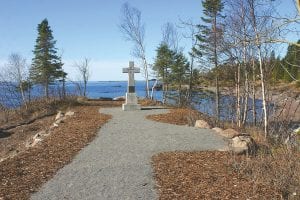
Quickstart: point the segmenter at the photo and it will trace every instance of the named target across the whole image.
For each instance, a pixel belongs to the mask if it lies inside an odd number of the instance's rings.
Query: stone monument
[[[135,62],[131,61],[129,63],[129,68],[123,68],[123,73],[128,73],[129,78],[128,81],[128,86],[126,95],[126,99],[125,104],[122,105],[122,109],[123,111],[140,110],[141,108],[141,107],[138,103],[137,96],[135,92],[135,86],[134,73],[140,73],[140,69],[134,67],[134,63]]]

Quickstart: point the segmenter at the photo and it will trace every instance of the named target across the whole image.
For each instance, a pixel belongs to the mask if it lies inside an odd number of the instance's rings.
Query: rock
[[[210,129],[211,127],[206,121],[202,120],[197,120],[195,123],[195,127],[198,128],[206,129]]]
[[[300,136],[300,125],[298,128],[293,130],[293,131],[295,134],[299,134]]]
[[[215,127],[211,129],[215,131],[215,132],[220,134],[220,133],[224,130],[218,127]]]
[[[60,126],[55,122],[56,123],[53,123],[53,128],[56,127]],[[50,127],[51,129],[52,127],[52,126]]]
[[[64,114],[60,111],[59,111],[56,116],[55,119],[55,121],[59,120],[60,118],[64,117]]]
[[[76,113],[72,111],[71,111],[67,111],[65,114],[65,116],[72,116]]]
[[[219,133],[221,135],[224,137],[228,138],[232,138],[237,135],[239,135],[239,131],[238,133],[236,130],[229,128],[231,129],[227,129]]]
[[[247,154],[252,155],[256,153],[257,147],[256,143],[250,135],[238,135],[240,136],[236,136],[231,139],[230,139],[229,143],[229,147],[230,151],[231,151],[236,154]]]
[[[41,131],[37,133],[33,136],[32,140],[27,141],[25,145],[27,147],[32,147],[34,146],[43,140],[43,136],[47,134],[46,131]]]
[[[39,132],[33,136],[33,140],[40,139],[41,139],[43,135],[46,135],[46,131],[41,131]]]
[[[59,118],[59,119],[55,121],[53,125],[57,127],[60,123],[63,123],[66,118],[66,116],[65,116],[61,118]]]

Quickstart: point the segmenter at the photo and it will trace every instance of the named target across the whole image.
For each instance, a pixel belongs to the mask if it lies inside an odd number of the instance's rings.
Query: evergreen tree
[[[50,26],[48,24],[48,20],[44,19],[38,26],[37,31],[38,29],[38,36],[36,40],[36,44],[34,50],[33,49],[34,56],[30,70],[30,77],[33,84],[39,84],[43,85],[46,98],[50,97],[49,96],[49,85],[53,83],[56,80],[64,78],[67,74],[63,72],[61,58],[57,54],[57,48],[55,48],[56,41],[54,40]]]
[[[164,43],[161,43],[159,47],[158,47],[156,51],[157,53],[154,64],[153,69],[162,80],[164,84],[168,82],[167,77],[168,79],[168,73],[173,61],[173,57],[174,53],[173,51],[169,49],[168,45]]]
[[[293,45],[289,45],[286,56],[285,57],[283,60],[283,64],[285,68],[284,73],[283,79],[288,82],[290,82],[296,79],[297,80],[299,80],[300,78],[300,47],[296,45],[292,44]],[[297,43],[300,44],[300,40],[299,39]]]
[[[218,66],[218,55],[220,50],[219,45],[223,37],[223,28],[221,22],[220,24],[220,19],[224,17],[221,15],[222,9],[223,11],[224,6],[221,0],[206,0],[202,1],[203,11],[205,17],[201,17],[202,23],[198,27],[201,32],[195,36],[198,42],[196,47],[193,48],[193,53],[199,57],[203,57],[209,61],[216,69]]]
[[[163,102],[165,102],[166,98],[166,93],[168,89],[170,69],[173,63],[174,52],[173,51],[169,49],[168,45],[165,43],[161,43],[159,47],[158,47],[156,51],[157,53],[155,60],[155,62],[153,66],[153,70],[161,80],[163,85]]]
[[[221,50],[220,45],[222,43],[223,35],[223,27],[220,22],[223,17],[221,13],[224,7],[222,0],[203,0],[202,2],[203,10],[203,14],[206,16],[201,18],[202,24],[198,25],[200,32],[196,37],[198,42],[197,46],[193,48],[193,51],[196,56],[201,57],[205,59],[206,63],[211,65],[208,67],[213,67],[217,70],[216,79],[216,116],[219,120],[219,86],[218,82],[219,76],[218,70],[219,60]]]
[[[179,90],[181,90],[181,86],[186,77],[187,73],[189,70],[189,64],[186,57],[184,56],[182,52],[180,52],[175,54],[174,55],[174,60],[172,65],[171,66],[171,73],[172,81],[177,84],[178,84]]]
[[[173,59],[173,63],[171,67],[171,74],[170,74],[172,82],[178,87],[178,103],[181,107],[183,104],[183,97],[182,99],[183,94],[182,90],[182,86],[187,77],[189,70],[189,64],[186,57],[184,56],[182,52],[177,52],[179,53],[174,53]]]

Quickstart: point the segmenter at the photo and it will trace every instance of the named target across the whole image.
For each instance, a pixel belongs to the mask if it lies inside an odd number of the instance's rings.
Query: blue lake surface
[[[127,90],[127,81],[90,81],[87,85],[87,96],[90,98],[98,98],[102,97],[109,98],[124,96]],[[193,94],[192,103],[193,107],[202,112],[212,116],[215,114],[215,97],[213,94],[201,92],[197,92]],[[221,96],[220,101],[220,115],[222,120],[231,120],[235,118],[235,106],[236,98],[233,96]],[[8,107],[15,107],[20,106],[21,102],[20,99],[20,95],[16,94],[9,96],[9,92],[0,86],[0,103],[1,103]],[[145,90],[146,86],[145,81],[136,81],[136,92],[138,96],[143,98],[147,95]],[[67,81],[66,85],[66,89],[68,94],[78,94],[78,90],[76,84]],[[36,86],[32,88],[31,98],[43,96],[43,88],[40,86]],[[259,121],[262,115],[262,100],[256,100],[256,112]],[[162,91],[155,91],[153,95],[154,99],[160,101],[162,100]],[[49,92],[54,94],[59,85],[52,85]],[[247,121],[252,121],[252,111],[248,111]],[[249,99],[249,108],[252,108],[252,101],[253,100]],[[8,96],[10,101],[4,102],[3,99],[7,99]],[[150,88],[154,83],[152,80],[150,83]],[[174,103],[174,100],[169,100],[169,103]]]

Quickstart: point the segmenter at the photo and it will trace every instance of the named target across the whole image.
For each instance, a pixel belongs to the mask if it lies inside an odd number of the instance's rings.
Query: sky
[[[18,53],[27,59],[29,65],[33,56],[32,51],[34,47],[37,36],[37,26],[46,17],[53,32],[54,39],[57,41],[56,46],[62,56],[62,60],[64,64],[64,69],[68,74],[69,79],[75,80],[79,77],[74,66],[74,62],[79,62],[86,58],[90,59],[90,67],[91,73],[90,80],[95,81],[127,80],[127,74],[122,74],[122,67],[128,67],[128,61],[137,61],[131,54],[132,44],[124,39],[118,27],[120,23],[122,4],[126,2],[140,10],[142,14],[142,20],[145,24],[145,39],[147,60],[152,63],[155,56],[155,50],[162,40],[161,27],[168,22],[179,24],[179,19],[187,20],[190,19],[195,23],[199,22],[202,15],[202,11],[201,0],[106,0],[0,0],[0,66],[3,66],[11,53]],[[291,12],[294,8],[291,0],[285,0],[281,10],[285,12]],[[181,38],[180,44],[186,51],[190,49],[190,40]],[[143,80],[141,73],[135,76],[137,80]]]

